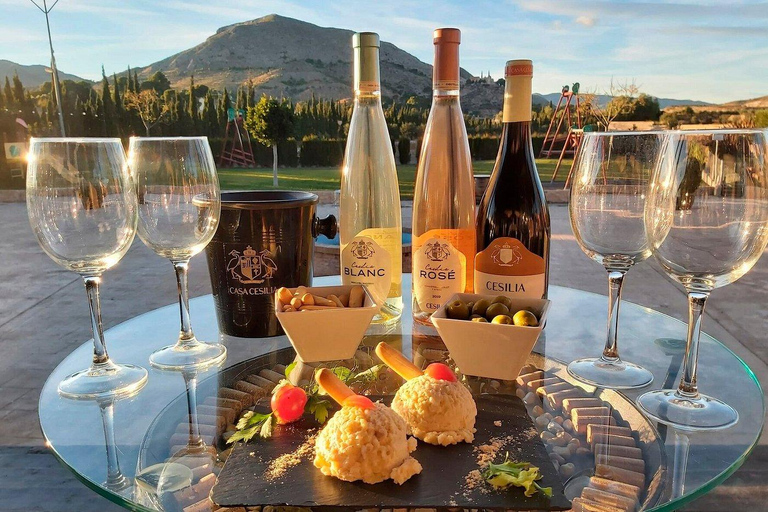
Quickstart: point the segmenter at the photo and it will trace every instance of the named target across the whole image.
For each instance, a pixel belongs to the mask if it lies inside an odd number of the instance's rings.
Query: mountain
[[[675,106],[707,106],[712,104],[706,102],[694,100],[688,100],[686,99],[682,100],[666,98],[656,98],[659,102],[659,106],[662,110],[668,107]],[[560,97],[560,93],[551,93],[547,94],[541,95],[546,101],[550,101],[556,105]],[[596,100],[599,105],[605,105],[610,101],[612,97],[608,95],[597,95]],[[582,91],[581,92],[586,93],[586,91]]]
[[[42,65],[23,65],[7,60],[0,59],[0,80],[4,80],[5,75],[11,80],[15,72],[18,73],[20,79],[23,85],[27,88],[36,88],[43,84],[51,80],[50,73],[46,71],[47,67]],[[81,81],[86,79],[70,74],[59,71],[60,80],[66,80]]]
[[[768,96],[761,97],[751,99],[735,101],[723,104],[722,107],[747,108],[764,108],[768,107]]]
[[[295,100],[304,100],[313,96],[328,98],[346,98],[351,96],[352,57],[351,40],[354,31],[322,27],[298,20],[273,14],[254,20],[223,27],[201,44],[143,68],[138,73],[143,79],[158,71],[162,71],[176,88],[189,86],[189,76],[194,75],[196,83],[219,89],[226,87],[233,90],[251,80],[258,94],[289,97]],[[431,93],[431,66],[388,42],[381,42],[381,70],[383,95],[397,98]],[[462,71],[463,78],[472,77],[468,72]]]

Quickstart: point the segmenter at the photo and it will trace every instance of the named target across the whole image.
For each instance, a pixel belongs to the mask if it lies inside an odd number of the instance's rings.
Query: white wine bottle
[[[343,284],[365,284],[381,308],[374,322],[387,323],[398,320],[402,311],[402,233],[399,189],[395,161],[381,100],[379,62],[379,37],[376,33],[365,32],[353,34],[354,68],[354,103],[342,170],[340,204],[340,264]]]
[[[435,58],[433,72],[433,100],[426,126],[418,166],[414,196],[412,229],[413,241],[412,275],[413,283],[413,317],[419,323],[430,324],[430,316],[456,292],[472,292],[473,264],[475,252],[474,209],[475,203],[472,165],[465,123],[460,105],[459,88],[459,56],[460,30],[453,28],[442,28],[434,31]]]
[[[533,155],[530,128],[533,63],[529,60],[513,60],[506,63],[502,134],[498,155],[486,190],[481,200],[477,217],[477,243],[478,253],[475,259],[475,293],[506,295],[512,297],[547,298],[550,238],[550,219],[547,205]]]

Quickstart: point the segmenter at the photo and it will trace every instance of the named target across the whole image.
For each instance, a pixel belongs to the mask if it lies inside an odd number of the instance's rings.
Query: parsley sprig
[[[483,473],[483,478],[494,487],[500,489],[504,489],[512,486],[516,486],[525,488],[525,497],[531,497],[538,492],[542,492],[546,497],[552,497],[552,487],[541,487],[536,481],[542,478],[538,467],[534,466],[527,462],[518,462],[510,460],[508,453],[504,462],[500,464],[489,463],[488,467]]]

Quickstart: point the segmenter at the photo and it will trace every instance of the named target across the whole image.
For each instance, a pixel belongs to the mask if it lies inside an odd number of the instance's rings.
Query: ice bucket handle
[[[330,240],[334,239],[336,236],[338,231],[337,224],[337,218],[332,214],[322,219],[315,217],[312,227],[312,234],[313,238],[317,238],[321,234]]]

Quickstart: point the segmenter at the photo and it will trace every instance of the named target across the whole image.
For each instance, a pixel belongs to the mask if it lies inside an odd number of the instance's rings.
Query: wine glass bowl
[[[702,130],[674,133],[669,138],[651,182],[645,213],[646,232],[655,257],[666,274],[685,288],[688,294],[689,308],[688,334],[680,384],[677,390],[660,390],[646,393],[638,398],[638,404],[654,420],[686,430],[710,430],[726,428],[739,421],[735,410],[720,400],[699,393],[697,383],[698,346],[703,311],[711,291],[736,281],[750,270],[762,254],[768,242],[768,171],[766,167],[767,148],[764,134],[758,130]]]
[[[219,364],[226,357],[226,349],[222,344],[201,342],[196,339],[190,324],[187,275],[190,258],[203,250],[215,234],[219,221],[221,205],[219,184],[215,164],[207,139],[203,137],[154,138],[132,137],[130,142],[129,161],[136,180],[138,199],[138,234],[142,241],[157,254],[172,261],[177,277],[181,320],[181,330],[176,344],[164,347],[149,356],[152,366],[166,370],[186,370]]]
[[[585,254],[605,267],[609,277],[609,311],[607,339],[603,354],[597,358],[585,358],[570,362],[568,372],[579,380],[601,387],[619,389],[639,388],[648,385],[653,379],[652,374],[640,366],[620,360],[618,349],[618,331],[619,309],[624,276],[632,266],[647,259],[652,253],[645,232],[644,217],[647,186],[664,139],[662,132],[590,132],[584,134],[574,166],[569,205],[570,220],[575,237]]]
[[[108,356],[102,328],[99,293],[102,273],[115,265],[127,252],[135,236],[137,221],[137,199],[129,174],[121,141],[117,139],[69,138],[32,138],[30,142],[26,195],[30,224],[43,251],[60,266],[80,274],[83,278],[89,302],[94,343],[94,356],[90,367],[67,377],[58,385],[61,396],[76,399],[113,399],[137,392],[147,381],[147,371],[139,366],[114,364]]]

